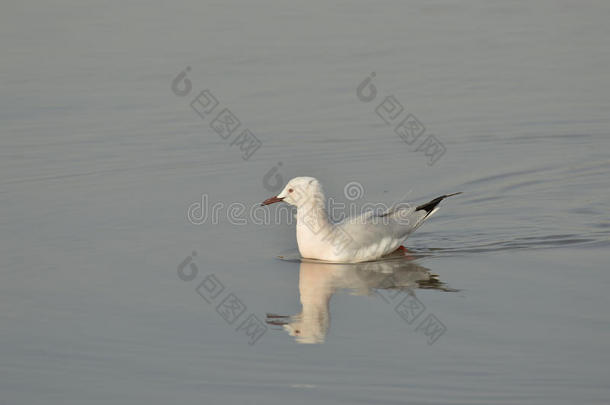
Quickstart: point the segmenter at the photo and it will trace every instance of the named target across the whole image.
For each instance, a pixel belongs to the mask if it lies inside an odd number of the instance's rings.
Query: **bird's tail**
[[[460,194],[463,192],[457,192],[450,194],[441,196],[434,199],[424,204],[420,205],[416,207],[415,211],[419,211],[422,210],[426,212],[426,217],[432,214],[435,209],[441,201],[448,197]]]

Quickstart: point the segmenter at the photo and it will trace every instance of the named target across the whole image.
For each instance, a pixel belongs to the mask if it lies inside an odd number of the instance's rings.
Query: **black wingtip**
[[[462,194],[462,192],[456,192],[458,193],[454,193],[438,197],[426,203],[416,207],[416,211],[423,210],[428,214],[437,207],[440,202],[446,198],[452,196],[460,194]]]

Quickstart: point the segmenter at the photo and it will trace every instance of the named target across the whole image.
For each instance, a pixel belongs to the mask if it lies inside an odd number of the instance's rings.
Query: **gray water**
[[[0,21],[0,404],[187,403],[222,404],[475,404],[607,404],[610,398],[610,336],[608,250],[610,246],[610,47],[610,4],[602,1],[572,2],[439,1],[370,3],[280,2],[125,2],[39,1],[3,3]],[[406,195],[417,204],[448,192],[464,192],[443,202],[440,211],[404,243],[411,253],[387,261],[350,266],[300,262],[293,227],[285,218],[278,224],[226,218],[230,202],[252,207],[276,192],[276,184],[298,175],[316,176],[330,198],[356,204],[394,201]],[[411,114],[426,128],[422,137],[408,145],[375,110],[391,94],[405,108],[397,120]],[[187,209],[205,196],[210,204],[225,204],[218,220],[188,221]],[[225,140],[210,127],[213,118],[226,107],[242,122],[240,128]],[[210,115],[199,116],[189,105],[206,88],[220,103]],[[246,161],[236,137],[247,127],[262,144]],[[343,190],[350,181],[362,185],[360,199],[348,200]],[[358,86],[374,72],[373,81],[357,92]],[[439,141],[442,148],[429,149],[424,142]],[[436,322],[436,329],[427,331],[425,320]],[[237,304],[230,313],[220,302]]]

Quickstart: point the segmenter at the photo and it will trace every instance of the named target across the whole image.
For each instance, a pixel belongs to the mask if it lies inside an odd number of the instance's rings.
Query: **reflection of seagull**
[[[289,181],[281,193],[264,201],[262,205],[283,201],[297,207],[297,221],[296,230],[298,247],[302,257],[334,262],[353,263],[374,260],[394,251],[399,248],[402,242],[427,219],[438,210],[438,204],[445,198],[459,193],[444,195],[414,208],[405,203],[395,205],[382,213],[370,211],[356,217],[334,224],[329,220],[325,207],[326,202],[321,185],[317,179],[310,177],[296,177]]]
[[[271,325],[280,325],[300,343],[320,343],[324,341],[330,322],[329,303],[331,297],[337,289],[347,289],[357,295],[371,295],[377,289],[406,290],[413,294],[412,288],[433,288],[446,291],[455,291],[448,288],[442,283],[424,267],[401,257],[395,259],[353,264],[341,264],[307,261],[302,261],[300,265],[299,286],[300,299],[302,306],[302,312],[294,316],[267,314],[267,323]]]

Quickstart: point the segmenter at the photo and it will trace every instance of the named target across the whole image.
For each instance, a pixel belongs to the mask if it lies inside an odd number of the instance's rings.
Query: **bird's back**
[[[382,213],[368,212],[358,216],[349,218],[335,225],[346,241],[337,254],[339,260],[354,259],[349,261],[362,261],[373,260],[396,250],[409,235],[420,226],[427,216],[426,211],[418,211],[412,207],[399,207]]]

